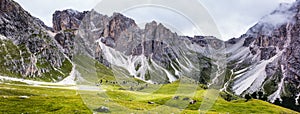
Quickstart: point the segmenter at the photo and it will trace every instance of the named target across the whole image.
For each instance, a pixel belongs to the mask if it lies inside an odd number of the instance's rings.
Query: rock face
[[[64,53],[65,54],[70,58],[72,58],[74,52],[73,51],[74,47],[74,43],[75,31],[71,30],[69,31],[64,31],[56,33],[56,35],[54,37],[56,41],[57,41],[59,45],[61,45],[63,49],[62,50]]]
[[[57,81],[68,75],[69,71],[62,68],[65,65],[70,64],[70,61],[67,60],[62,52],[57,48],[58,46],[51,36],[51,29],[45,25],[42,21],[30,15],[29,13],[22,9],[22,7],[15,2],[11,0],[0,0],[0,35],[6,38],[1,41],[1,58],[0,62],[1,70],[1,75],[13,76],[17,76],[25,78],[40,78],[46,81]],[[60,72],[60,70],[64,70],[64,72]],[[65,66],[67,69],[69,68]]]
[[[215,63],[208,59],[204,59],[212,53],[206,50],[216,50],[217,48],[222,46],[222,42],[213,37],[198,36],[194,37],[179,36],[175,33],[172,32],[161,24],[159,24],[154,21],[145,25],[144,29],[139,28],[135,22],[135,21],[119,13],[114,13],[111,17],[100,14],[95,11],[84,12],[82,13],[71,10],[65,10],[63,11],[57,11],[53,16],[54,31],[60,31],[56,34],[55,38],[64,49],[64,52],[71,57],[75,54],[82,53],[94,58],[109,67],[115,66],[125,68],[128,72],[126,74],[153,83],[162,83],[171,82],[176,80],[183,75],[193,78],[202,82],[203,83],[209,83],[210,75],[209,75],[212,70],[202,72],[202,70],[212,68]],[[85,18],[81,16],[85,14]],[[150,75],[153,76],[151,79]]]
[[[109,108],[104,106],[103,106],[99,107],[100,108],[93,110],[97,112],[102,112],[106,113],[110,112]]]
[[[53,27],[54,31],[58,32],[62,30],[69,30],[78,29],[82,19],[84,18],[86,12],[84,12],[82,13],[71,9],[67,9],[67,10],[60,11],[56,11],[53,15]]]
[[[299,52],[300,36],[299,38],[300,31],[299,27],[300,23],[299,13],[300,5],[300,1],[297,1],[293,4],[281,4],[279,8],[269,15],[265,17],[257,24],[251,28],[248,32],[237,39],[233,39],[226,42],[227,46],[227,55],[230,55],[228,59],[230,65],[229,65],[228,69],[233,69],[230,81],[228,85],[225,85],[226,90],[231,91],[238,95],[243,95],[249,93],[251,94],[255,92],[262,91],[268,96],[269,101],[273,102],[279,98],[283,102],[295,102],[296,95],[300,93],[300,69]]]
[[[210,75],[213,70],[203,71],[205,69],[212,69],[216,64],[205,56],[211,56],[212,50],[216,50],[222,46],[222,41],[219,40],[213,37],[198,36],[193,38],[192,37],[180,36],[172,32],[161,24],[154,21],[145,25],[144,29],[139,28],[133,20],[119,13],[115,13],[110,17],[98,13],[93,11],[87,13],[85,18],[83,19],[77,32],[75,44],[78,48],[76,53],[84,53],[95,58],[102,63],[110,67],[114,66],[123,68],[127,70],[126,75],[135,77],[153,83],[160,83],[173,82],[183,75],[194,79],[206,84],[210,82]]]
[[[55,39],[63,48],[64,53],[69,57],[72,58],[74,51],[73,53],[74,47],[74,39],[76,30],[78,29],[81,23],[87,12],[79,12],[71,9],[67,9],[67,10],[60,11],[56,11],[53,15],[53,30],[56,32]]]

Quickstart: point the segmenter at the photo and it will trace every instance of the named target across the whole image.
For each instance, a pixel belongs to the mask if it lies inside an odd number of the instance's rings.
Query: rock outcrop
[[[229,86],[225,86],[229,92],[231,91],[238,95],[243,95],[249,93],[251,94],[255,92],[262,91],[267,96],[269,101],[273,102],[277,99],[279,99],[283,102],[296,102],[294,98],[300,93],[300,75],[299,70],[300,66],[299,57],[300,48],[299,50],[300,31],[299,27],[300,23],[299,13],[300,5],[300,1],[297,1],[292,4],[283,4],[269,15],[265,16],[260,22],[251,28],[248,32],[237,39],[232,39],[227,42],[229,59],[228,60],[230,65],[229,69],[233,69],[232,72],[231,78],[228,82],[232,82]],[[289,99],[294,99],[293,101]]]
[[[21,76],[24,78],[40,78],[46,81],[57,81],[68,75],[68,70],[64,70],[65,72],[61,72],[58,70],[63,70],[62,65],[63,66],[70,62],[65,57],[63,53],[57,48],[58,46],[51,36],[51,28],[46,26],[43,22],[36,18],[32,16],[27,12],[18,4],[11,0],[0,0],[0,34],[7,38],[1,41],[1,59],[1,74],[11,76]]]
[[[53,27],[54,31],[58,32],[64,30],[71,30],[78,29],[82,19],[84,18],[86,12],[79,12],[71,9],[67,9],[67,10],[60,11],[56,11],[53,15]]]
[[[55,38],[63,47],[66,54],[70,56],[74,54],[83,53],[94,58],[109,67],[114,66],[125,68],[129,73],[127,74],[143,80],[160,83],[171,82],[177,80],[180,76],[185,75],[191,77],[204,83],[209,83],[209,73],[205,74],[204,79],[199,75],[202,73],[189,74],[189,72],[194,72],[203,70],[203,67],[212,68],[214,63],[208,59],[202,59],[213,53],[207,50],[216,50],[222,46],[222,42],[213,37],[196,36],[196,37],[179,36],[175,33],[172,32],[161,24],[154,21],[145,25],[145,29],[139,28],[135,22],[135,21],[119,13],[115,13],[111,16],[102,15],[93,10],[91,11],[82,13],[75,11],[63,10],[65,11],[57,11],[53,16],[54,30],[61,31],[56,34]],[[151,81],[149,75],[156,75]],[[74,40],[74,47],[72,47],[72,43]],[[73,48],[76,52],[71,52]],[[69,45],[65,43],[69,41]],[[85,17],[80,17],[85,14]],[[82,23],[79,26],[78,23]]]
[[[216,50],[222,46],[222,42],[213,37],[198,36],[193,38],[185,36],[180,36],[166,28],[161,24],[154,21],[146,24],[144,29],[139,28],[135,22],[135,21],[119,13],[115,13],[110,17],[98,13],[93,11],[87,13],[85,18],[83,19],[79,28],[76,37],[75,45],[79,48],[76,52],[83,53],[93,57],[107,66],[115,66],[123,68],[128,71],[127,75],[151,82],[160,83],[172,82],[184,75],[206,84],[210,82],[210,73],[204,74],[202,70],[206,68],[212,68],[215,63],[208,59],[203,59],[207,56],[210,56],[211,52],[207,50]]]
[[[60,11],[56,11],[53,15],[53,29],[55,33],[56,31],[55,39],[63,48],[64,53],[69,57],[72,58],[74,51],[73,53],[74,47],[74,38],[76,34],[75,32],[76,32],[79,27],[81,23],[87,12],[79,12],[71,9],[67,9],[67,10]]]

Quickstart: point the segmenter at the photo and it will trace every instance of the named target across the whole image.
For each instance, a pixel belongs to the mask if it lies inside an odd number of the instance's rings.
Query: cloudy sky
[[[238,37],[244,33],[252,26],[264,16],[271,12],[281,3],[287,2],[288,4],[296,0],[198,0],[207,10],[212,17],[218,28],[221,34],[220,39],[225,40],[234,37]],[[48,26],[52,26],[52,15],[56,10],[69,9],[75,9],[79,11],[83,11],[93,9],[97,4],[101,2],[101,0],[29,0],[15,0],[26,10],[30,12],[32,15],[37,17],[44,21]],[[187,29],[183,30],[179,29],[182,33],[182,34],[191,36],[194,34],[201,34],[208,35],[204,33],[192,32],[194,27],[189,27],[192,29]],[[166,25],[173,24],[174,30],[178,27],[182,26],[183,23],[166,23]],[[134,18],[135,12],[127,12],[127,15]],[[141,22],[148,21],[147,19],[143,20],[142,18],[138,18],[134,19]],[[174,20],[174,16],[169,18],[164,18],[164,20]],[[153,19],[158,18],[161,16],[153,16]],[[184,28],[189,28],[188,26]],[[188,8],[188,4],[186,4]],[[188,23],[185,25],[189,25]]]

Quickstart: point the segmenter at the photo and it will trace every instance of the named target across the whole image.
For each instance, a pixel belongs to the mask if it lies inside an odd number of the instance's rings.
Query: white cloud
[[[290,3],[296,1],[294,0],[199,0],[207,9],[213,17],[222,35],[222,39],[226,40],[234,37],[238,37],[247,31],[250,27],[256,23],[264,16],[270,13],[279,6],[280,3],[285,2]]]
[[[79,11],[83,11],[90,10],[98,3],[102,0],[14,0],[17,2],[26,10],[32,14],[34,16],[39,18],[43,21],[44,21],[46,25],[51,26],[52,26],[52,15],[56,10],[71,9],[75,9]]]
[[[191,36],[202,34],[201,32],[202,31],[197,29],[196,30],[197,26],[187,18],[185,16],[173,11],[166,8],[161,7],[145,6],[143,7],[134,8],[132,9],[121,13],[123,13],[127,16],[134,19],[138,25],[140,25],[141,28],[144,28],[144,25],[154,20],[158,23],[163,23],[163,25],[180,35],[186,35]]]
[[[210,14],[211,14],[221,33],[222,37],[221,39],[225,40],[234,37],[238,37],[247,31],[249,27],[253,25],[265,15],[271,12],[282,2],[292,2],[296,0],[199,0],[199,2],[203,4],[204,7],[206,7]],[[16,1],[21,4],[21,5],[25,10],[29,11],[32,15],[37,17],[44,21],[48,26],[52,26],[52,14],[57,10],[67,9],[71,8],[77,10],[82,11],[91,9],[102,0],[29,0],[14,0]],[[171,22],[174,21],[174,17],[167,18],[163,20],[170,20],[170,24],[175,28],[183,32],[183,34],[189,35],[193,34],[193,27],[185,26],[181,28],[186,30],[178,29],[178,26],[182,26],[182,23],[175,24]],[[161,16],[153,16],[153,20],[154,19]],[[182,4],[188,7],[190,5]],[[197,34],[200,32],[196,32]]]

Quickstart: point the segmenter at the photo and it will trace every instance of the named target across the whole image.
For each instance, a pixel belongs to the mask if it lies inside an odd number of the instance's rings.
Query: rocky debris
[[[233,39],[229,39],[229,40],[225,42],[228,44],[232,44],[230,45],[235,44],[236,44],[239,39],[235,38],[231,38]]]
[[[193,42],[191,43],[196,43],[201,46],[204,47],[205,47],[209,44],[208,43],[205,38],[204,36],[196,36],[194,37],[189,37],[187,38]]]
[[[106,113],[110,112],[110,109],[108,107],[102,106],[96,109],[93,110],[97,112],[102,112]]]
[[[260,57],[261,56],[260,60],[267,60],[276,55],[277,54],[276,50],[277,49],[273,47],[270,47],[266,48],[260,48],[261,53]]]
[[[195,100],[192,100],[188,103],[193,104],[194,104],[198,101]]]
[[[154,102],[148,101],[148,104],[156,104]]]
[[[20,99],[29,99],[31,97],[27,96],[19,96]]]
[[[179,98],[179,96],[175,96],[174,95],[173,100],[178,100]]]
[[[247,38],[246,36],[243,46],[248,47],[249,47],[251,43],[256,39],[250,36],[248,36]]]

